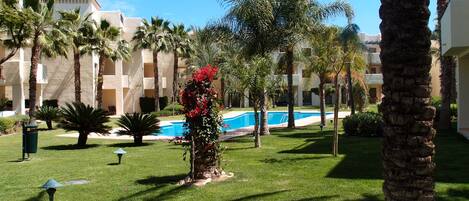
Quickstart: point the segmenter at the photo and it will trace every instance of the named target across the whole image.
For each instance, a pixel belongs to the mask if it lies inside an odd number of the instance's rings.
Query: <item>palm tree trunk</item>
[[[351,108],[351,113],[352,115],[356,113],[355,107],[355,103],[353,93],[353,85],[351,71],[351,64],[352,63],[348,62],[346,64],[347,75],[347,79],[348,97],[348,103]]]
[[[441,91],[440,91],[442,99],[441,103],[439,120],[438,125],[438,130],[447,130],[451,128],[451,111],[452,91],[454,84],[452,83],[454,79],[453,78],[456,65],[453,57],[446,57],[442,55],[442,47],[440,44],[440,69],[441,73],[440,77],[441,85]],[[441,30],[441,19],[448,4],[449,0],[437,0],[438,22],[438,31],[440,32],[439,37],[440,35],[439,41],[442,45]]]
[[[293,82],[293,67],[294,55],[293,45],[292,47],[291,45],[287,47],[287,53],[286,51],[287,57],[287,72],[288,92],[288,128],[295,128],[294,109],[294,101]]]
[[[260,148],[261,146],[261,142],[259,128],[259,116],[257,104],[258,103],[254,103],[253,110],[254,108],[254,117],[255,121],[254,132],[253,132],[255,139],[255,148]]]
[[[153,51],[153,56],[152,54],[153,60],[154,80],[154,90],[155,106],[155,110],[156,112],[160,111],[160,107],[159,100],[160,98],[159,93],[159,76],[158,59],[158,51]]]
[[[384,135],[382,156],[384,169],[384,184],[383,189],[386,200],[393,201],[420,200],[432,201],[436,199],[434,189],[435,184],[433,178],[435,166],[433,158],[435,151],[433,141],[436,132],[432,127],[435,110],[430,104],[430,73],[432,58],[430,52],[431,43],[430,38],[431,33],[428,27],[430,12],[428,8],[429,0],[381,0],[382,4],[380,9],[382,38],[381,45],[381,57],[383,69],[384,83],[383,89],[384,97],[381,107],[384,118]]]
[[[104,82],[103,77],[105,61],[105,57],[102,53],[99,57],[99,64],[97,82],[97,94],[96,98],[97,104],[97,108],[98,108],[102,109],[103,105],[103,84]]]
[[[173,74],[173,102],[177,102],[178,82],[178,54],[176,50],[174,51],[173,52],[174,57]]]
[[[339,97],[339,92],[340,90],[338,81],[339,81],[338,77],[340,76],[336,75],[334,79],[335,92],[336,98],[335,97],[334,112],[334,125],[333,144],[333,156],[336,157],[338,156],[338,116],[340,100]]]
[[[52,121],[51,120],[47,120],[46,122],[47,128],[48,130],[52,130],[53,126],[52,125]]]
[[[326,126],[326,122],[325,105],[325,99],[324,84],[324,80],[323,76],[320,76],[319,90],[320,104],[321,125]]]
[[[139,134],[138,134],[134,136],[134,144],[138,146],[143,144],[143,135]]]
[[[88,137],[88,133],[86,133],[80,132],[79,134],[78,141],[77,145],[80,147],[82,147],[86,146]]]
[[[81,67],[80,62],[80,55],[79,50],[74,49],[74,70],[75,88],[75,102],[81,102],[81,76],[80,71]]]
[[[267,101],[267,96],[265,92],[260,96],[260,109],[261,113],[260,126],[260,135],[270,135],[270,133],[268,124],[268,120]]]
[[[33,45],[31,51],[31,64],[29,80],[29,110],[30,122],[35,122],[34,114],[36,109],[36,102],[37,80],[37,70],[41,53],[42,48],[39,40],[40,34],[36,33],[34,38],[33,41]]]

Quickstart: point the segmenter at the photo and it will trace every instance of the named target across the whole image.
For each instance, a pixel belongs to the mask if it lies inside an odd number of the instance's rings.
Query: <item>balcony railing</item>
[[[381,74],[365,74],[365,76],[366,84],[371,85],[379,85],[383,84],[383,75]]]

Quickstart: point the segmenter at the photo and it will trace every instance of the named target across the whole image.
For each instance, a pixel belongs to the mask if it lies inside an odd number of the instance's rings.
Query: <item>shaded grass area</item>
[[[188,187],[174,185],[185,177],[189,169],[188,161],[182,160],[184,150],[179,146],[163,142],[152,142],[140,147],[133,146],[128,142],[90,139],[87,149],[76,149],[73,145],[76,139],[62,138],[54,136],[65,132],[61,130],[40,132],[39,153],[32,155],[33,159],[28,162],[13,162],[21,156],[21,136],[17,135],[0,137],[0,200],[47,200],[47,195],[38,187],[51,177],[61,182],[82,179],[90,181],[87,185],[66,186],[58,190],[56,196],[57,200],[205,200],[249,201],[260,200],[324,201],[329,200],[350,201],[354,200],[369,201],[383,200],[381,193],[381,167],[380,156],[381,138],[340,137],[340,156],[336,158],[331,156],[331,126],[321,133],[317,124],[309,127],[294,130],[286,129],[273,130],[271,136],[263,136],[261,149],[253,149],[253,138],[249,136],[234,139],[224,143],[223,167],[226,171],[234,173],[235,177],[222,183],[213,183],[201,188]],[[469,200],[469,171],[467,171],[469,146],[468,142],[452,132],[439,134],[436,141],[438,170],[436,175],[439,200],[448,201]],[[128,153],[124,156],[122,165],[108,165],[117,163],[117,158],[112,152],[119,147],[123,147]]]

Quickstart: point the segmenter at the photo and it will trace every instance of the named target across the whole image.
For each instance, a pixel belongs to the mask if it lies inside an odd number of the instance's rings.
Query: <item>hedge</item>
[[[359,113],[346,117],[343,121],[343,125],[346,135],[351,136],[357,136],[370,137],[383,136],[383,124],[384,124],[382,116],[377,113],[367,112],[365,113]]]

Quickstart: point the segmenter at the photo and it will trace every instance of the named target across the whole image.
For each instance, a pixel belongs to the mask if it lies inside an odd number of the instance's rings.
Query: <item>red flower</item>
[[[199,82],[207,81],[212,82],[218,72],[218,67],[212,67],[211,65],[207,65],[207,66],[201,68],[194,72],[193,77],[193,81],[201,83]]]

